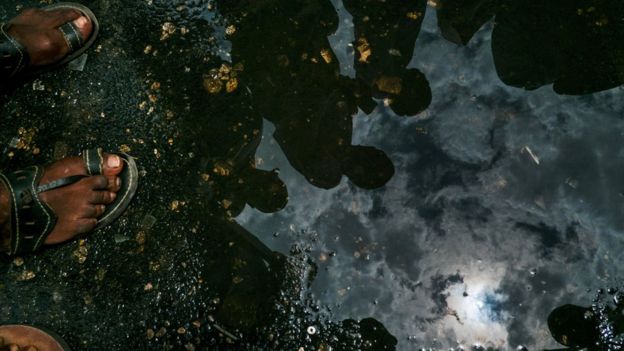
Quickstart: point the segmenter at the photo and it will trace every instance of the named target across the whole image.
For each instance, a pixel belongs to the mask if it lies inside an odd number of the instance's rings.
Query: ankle
[[[11,226],[10,203],[10,197],[7,189],[5,185],[0,181],[0,252],[4,251],[6,252],[10,251],[10,230]]]

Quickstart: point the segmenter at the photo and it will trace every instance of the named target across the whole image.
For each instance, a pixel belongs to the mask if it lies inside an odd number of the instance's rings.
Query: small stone
[[[17,276],[16,280],[19,281],[27,281],[32,279],[35,278],[36,274],[32,271],[28,270],[25,270]]]
[[[423,13],[419,12],[413,11],[415,12],[409,12],[406,14],[407,18],[411,19],[412,20],[417,20],[422,14]]]
[[[79,264],[83,264],[87,259],[88,250],[84,243],[80,243],[77,249],[73,252],[73,256],[77,258]]]
[[[223,88],[223,83],[220,79],[212,77],[208,77],[204,79],[203,84],[204,88],[210,93],[212,94],[216,94],[220,92]]]
[[[366,38],[362,37],[358,39],[357,44],[357,49],[359,53],[359,57],[358,61],[364,63],[368,63],[369,57],[371,56],[372,52],[370,45]]]
[[[228,25],[230,26],[226,27],[225,32],[227,35],[231,35],[235,33],[236,31],[236,27],[233,25]]]
[[[43,84],[40,80],[35,80],[32,84],[32,86],[33,90],[37,91],[41,91],[45,90],[45,86]]]
[[[90,294],[86,294],[83,298],[85,305],[89,305],[93,303],[93,298]]]
[[[333,61],[333,57],[330,50],[328,49],[322,49],[320,53],[322,57],[327,64],[331,63]]]
[[[237,78],[232,78],[226,82],[226,91],[227,93],[231,93],[235,91],[236,90],[238,86],[238,82]]]
[[[161,337],[165,335],[166,335],[167,331],[165,327],[161,327],[155,335],[157,337]]]
[[[143,218],[141,222],[141,227],[145,229],[150,229],[156,222],[157,221],[155,217],[150,214],[146,214]]]
[[[161,267],[159,262],[157,262],[151,261],[149,264],[149,269],[154,272],[159,271]]]
[[[145,284],[144,289],[144,291],[151,291],[153,288],[153,286],[151,282],[147,282],[149,283]]]
[[[379,91],[391,94],[397,95],[401,93],[402,87],[402,81],[400,77],[390,76],[385,76],[381,75],[375,82],[376,87]]]
[[[177,333],[180,334],[184,334],[186,333],[186,329],[184,327],[180,327],[177,329]]]
[[[221,176],[229,176],[232,170],[232,167],[228,164],[224,162],[218,162],[215,166],[213,170],[213,172]]]
[[[160,40],[163,41],[167,39],[173,34],[175,33],[176,29],[175,25],[173,23],[169,22],[165,22],[162,26],[162,28]]]
[[[139,245],[144,245],[146,241],[146,235],[145,231],[140,230],[136,235],[135,240]]]
[[[147,339],[150,340],[155,336],[154,330],[150,328],[151,329],[147,329],[146,334]]]
[[[13,260],[13,264],[18,267],[22,266],[24,263],[24,262],[23,258],[19,257],[17,257]]]
[[[96,273],[96,274],[95,278],[100,281],[102,281],[104,278],[107,272],[107,270],[103,268],[99,268]]]

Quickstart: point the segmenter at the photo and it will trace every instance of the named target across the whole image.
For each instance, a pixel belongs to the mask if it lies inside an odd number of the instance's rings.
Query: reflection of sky
[[[374,191],[360,190],[345,180],[331,191],[314,188],[291,168],[271,136],[272,125],[265,123],[264,140],[257,153],[263,169],[279,168],[291,195],[285,210],[269,216],[247,208],[237,219],[271,248],[286,253],[293,242],[309,246],[320,271],[311,289],[323,304],[330,306],[335,319],[372,317],[380,320],[399,340],[399,350],[411,350],[417,347],[451,347],[476,344],[514,348],[522,344],[532,349],[557,347],[547,332],[546,317],[553,308],[564,303],[589,304],[591,294],[585,290],[618,279],[622,260],[624,154],[620,145],[624,132],[622,88],[583,97],[557,96],[549,86],[530,92],[505,86],[496,75],[490,49],[490,27],[479,32],[468,47],[460,48],[440,38],[432,11],[428,11],[412,64],[425,73],[431,85],[434,100],[429,108],[415,119],[399,118],[380,108],[368,116],[361,114],[354,119],[354,144],[375,145],[388,153],[396,166],[396,176],[384,187]],[[530,155],[526,147],[540,160],[538,165]]]
[[[504,346],[507,338],[507,332],[505,326],[510,316],[500,307],[506,300],[506,296],[498,290],[504,271],[492,269],[490,265],[486,265],[478,261],[473,267],[466,267],[463,271],[464,276],[463,283],[450,286],[447,290],[448,315],[445,319],[444,328],[454,330],[459,344],[463,345],[478,342],[487,344],[491,343],[496,346]]]

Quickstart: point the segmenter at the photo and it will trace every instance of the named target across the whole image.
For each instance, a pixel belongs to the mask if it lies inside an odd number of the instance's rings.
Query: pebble
[[[25,281],[33,279],[36,275],[33,271],[25,270],[16,277],[17,281]]]
[[[164,336],[167,332],[166,328],[162,327],[161,327],[155,335],[156,337],[160,337]]]

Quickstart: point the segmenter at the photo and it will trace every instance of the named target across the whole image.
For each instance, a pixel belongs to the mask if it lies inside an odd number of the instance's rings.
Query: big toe
[[[82,39],[85,41],[90,37],[93,27],[91,20],[87,17],[83,15],[83,16],[80,17],[74,20],[73,23],[76,27],[80,33]]]
[[[123,162],[120,156],[115,154],[105,154],[104,157],[103,174],[106,176],[115,176],[122,172],[123,166]]]

